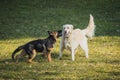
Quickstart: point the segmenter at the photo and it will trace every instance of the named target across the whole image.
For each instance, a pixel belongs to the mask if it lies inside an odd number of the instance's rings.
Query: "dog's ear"
[[[49,31],[47,31],[50,36],[51,34],[51,32]]]
[[[69,25],[71,26],[71,30],[72,29],[75,27],[73,25]]]
[[[61,37],[62,35],[62,30],[58,30],[60,31],[56,31],[58,32],[57,37]]]

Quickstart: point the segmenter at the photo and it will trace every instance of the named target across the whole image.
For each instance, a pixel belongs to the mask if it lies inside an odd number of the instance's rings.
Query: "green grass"
[[[81,80],[119,80],[120,78],[120,22],[120,9],[119,11],[120,5],[120,1],[118,0],[59,0],[61,1],[55,0],[1,0],[0,3],[0,80],[17,80],[15,79],[22,80],[26,80],[24,79],[31,80],[43,80],[47,79],[54,80],[76,80],[74,79]],[[62,25],[69,23],[74,25],[76,29],[77,28],[81,28],[82,29],[86,27],[88,23],[89,19],[89,15],[90,13],[94,16],[96,27],[96,35],[93,39],[88,41],[89,47],[89,59],[86,59],[84,53],[81,48],[79,48],[77,53],[76,54],[76,58],[75,62],[71,61],[71,55],[69,51],[65,50],[63,54],[62,60],[58,60],[59,52],[59,47],[60,39],[58,39],[54,49],[52,53],[52,62],[48,63],[46,58],[43,58],[39,52],[38,54],[34,60],[36,62],[32,64],[27,63],[26,61],[27,57],[24,58],[20,60],[18,64],[14,63],[11,59],[11,55],[14,50],[19,46],[28,42],[29,41],[40,38],[44,38],[48,36],[47,31],[50,30],[57,30],[62,29]]]

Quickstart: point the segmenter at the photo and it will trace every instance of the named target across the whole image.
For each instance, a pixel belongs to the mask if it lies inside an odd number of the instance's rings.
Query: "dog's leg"
[[[48,62],[51,62],[51,53],[47,53]]]
[[[42,54],[42,57],[47,57],[46,53],[44,51]]]
[[[20,54],[16,56],[16,63],[18,63],[19,59],[24,56],[26,55],[26,53],[24,49]]]
[[[72,61],[75,61],[75,49],[73,47],[71,50]]]
[[[62,39],[60,46],[60,50],[59,57],[58,59],[61,59],[62,55],[62,53],[65,47],[64,48],[64,43]]]
[[[63,48],[61,46],[60,48],[59,59],[62,57]]]
[[[30,55],[29,56],[28,62],[30,63],[34,63],[33,62],[32,60],[35,58],[36,54],[36,51],[35,50],[31,51],[34,52]]]
[[[84,50],[86,58],[90,57],[88,55],[88,48],[87,39],[83,39],[85,40],[81,42],[80,45],[83,50]]]
[[[48,48],[47,56],[48,62],[51,62],[51,52],[53,48]]]

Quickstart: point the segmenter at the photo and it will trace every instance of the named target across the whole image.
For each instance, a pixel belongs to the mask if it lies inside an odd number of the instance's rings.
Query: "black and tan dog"
[[[15,58],[14,57],[16,53],[22,50],[22,52],[16,56],[16,62],[18,62],[19,58],[20,58],[27,55],[29,56],[28,62],[31,63],[32,63],[32,61],[35,57],[36,56],[36,52],[41,52],[46,55],[47,55],[48,60],[50,63],[51,59],[51,52],[53,48],[53,46],[55,43],[57,38],[61,36],[62,36],[62,31],[60,30],[58,31],[54,31],[52,32],[48,31],[49,36],[45,39],[41,39],[35,40],[29,42],[24,45],[20,46],[12,53],[12,58],[14,62],[15,60]]]

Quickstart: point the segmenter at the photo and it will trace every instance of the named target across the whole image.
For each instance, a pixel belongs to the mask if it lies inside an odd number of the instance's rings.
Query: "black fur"
[[[37,52],[43,52],[45,49],[46,53],[50,52],[49,48],[53,48],[54,43],[55,45],[56,40],[50,33],[52,32],[48,31],[49,36],[45,39],[41,39],[35,40],[29,42],[24,45],[18,47],[12,54],[12,60],[15,61],[15,57],[14,59],[15,54],[21,50],[25,50],[26,53],[29,57],[30,60],[32,53],[33,55],[33,50],[35,50]],[[62,30],[58,30],[60,31],[57,31],[57,38],[61,37],[62,35]]]

